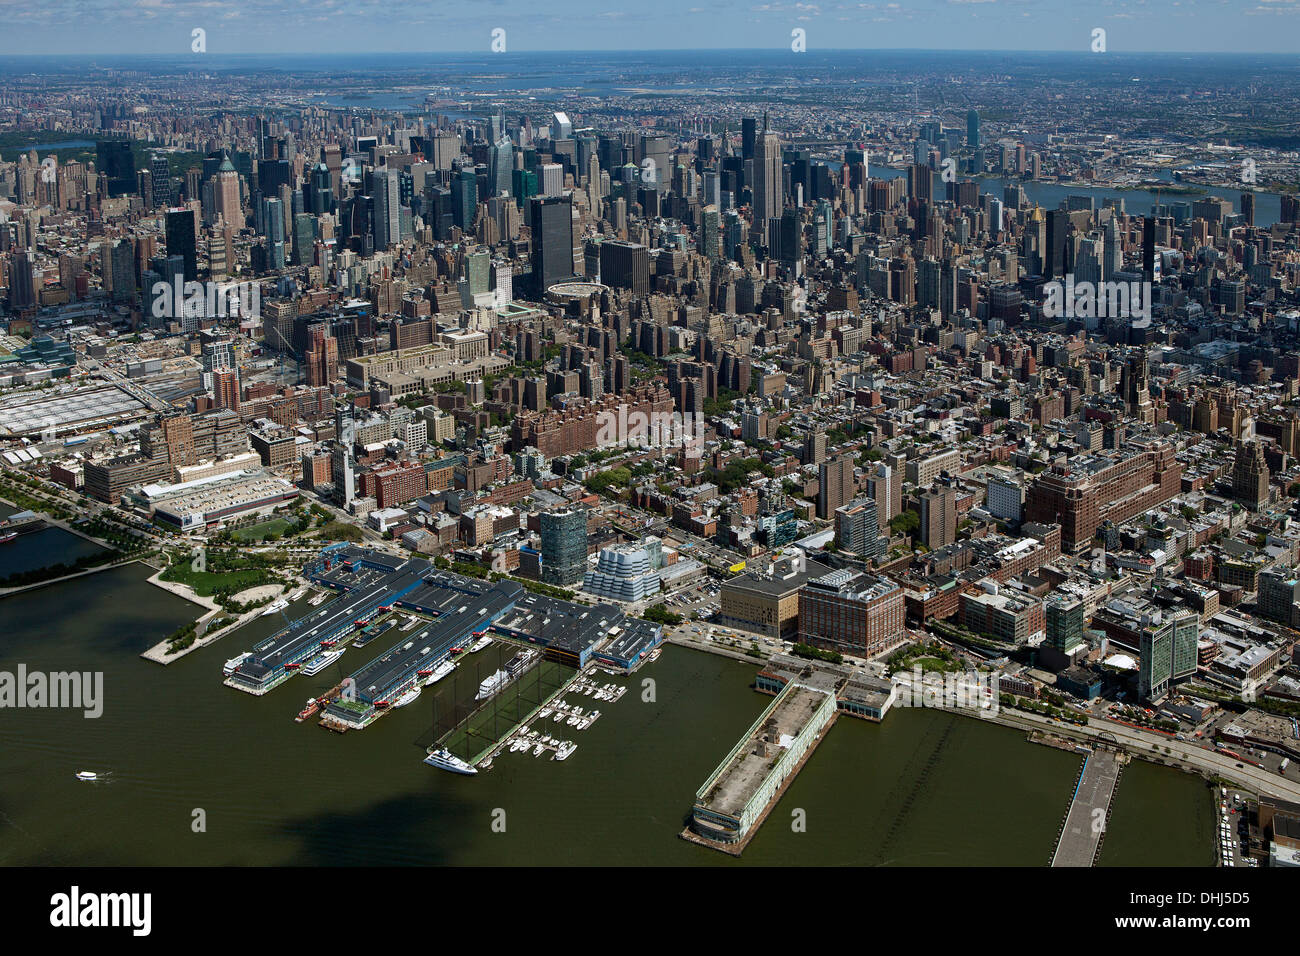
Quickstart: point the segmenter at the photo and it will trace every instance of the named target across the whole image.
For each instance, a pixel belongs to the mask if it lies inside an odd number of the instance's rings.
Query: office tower
[[[113,245],[109,254],[109,273],[111,277],[111,293],[113,298],[118,300],[132,297],[136,293],[135,250],[133,242],[124,239]]]
[[[572,205],[569,196],[533,198],[530,202],[530,228],[532,236],[532,271],[534,288],[539,296],[553,284],[572,278],[574,271]]]
[[[758,136],[755,144],[753,196],[753,227],[765,245],[768,238],[768,222],[778,217],[783,209],[783,196],[782,159],[779,137],[768,129],[765,115],[763,130]]]
[[[819,488],[816,506],[817,517],[828,520],[832,518],[835,511],[853,498],[856,490],[854,471],[854,458],[850,455],[845,455],[828,462],[824,462],[819,465]]]
[[[599,259],[601,282],[614,288],[628,288],[637,296],[647,295],[650,290],[649,261],[649,249],[644,245],[616,239],[607,239],[599,244]]]
[[[1143,279],[1147,282],[1154,282],[1155,242],[1155,219],[1149,216],[1143,218],[1142,261]]]
[[[1066,256],[1067,234],[1070,223],[1067,211],[1058,209],[1046,211],[1046,248],[1042,253],[1042,274],[1046,279],[1064,279],[1066,272]]]
[[[507,137],[499,137],[491,148],[489,155],[489,174],[488,179],[490,196],[510,195],[512,186],[513,160],[513,144]]]
[[[1232,489],[1233,497],[1247,505],[1251,510],[1258,510],[1268,501],[1270,472],[1264,459],[1262,445],[1257,441],[1250,441],[1238,445],[1232,472]]]
[[[920,521],[919,532],[923,543],[932,550],[945,546],[953,542],[956,536],[956,504],[954,492],[946,486],[939,485],[923,493],[920,497]]]
[[[757,119],[752,117],[744,117],[742,121],[742,159],[746,161],[751,160],[755,157],[755,150],[757,142]]]
[[[153,207],[166,206],[172,204],[170,168],[167,157],[153,156],[150,160],[150,167]]]
[[[1286,566],[1279,566],[1260,572],[1258,579],[1258,613],[1265,618],[1293,627],[1300,621],[1300,581],[1295,570]]]
[[[124,140],[112,140],[96,142],[96,171],[107,178],[108,196],[115,197],[133,193],[137,185],[135,165],[130,143]]]
[[[887,541],[880,533],[876,503],[873,498],[863,496],[835,510],[834,514],[837,546],[842,550],[873,560],[882,559],[885,553]]]
[[[214,193],[216,218],[229,225],[239,229],[245,224],[240,199],[239,175],[228,155],[223,152],[216,178]]]
[[[472,167],[462,166],[452,181],[452,216],[454,225],[467,232],[471,231],[474,223],[478,199],[477,190],[477,177]]]
[[[720,254],[720,216],[717,206],[709,205],[702,210],[698,246],[699,253],[712,261],[718,259]]]
[[[539,193],[543,197],[557,197],[562,195],[564,190],[564,167],[556,162],[549,164],[543,164],[537,168]]]
[[[1168,692],[1172,684],[1195,674],[1197,662],[1197,646],[1199,635],[1199,617],[1194,611],[1183,611],[1163,618],[1158,611],[1149,621],[1145,619],[1139,634],[1139,696],[1146,701],[1159,700]]]
[[[373,226],[374,243],[376,251],[381,251],[401,242],[400,213],[400,178],[397,170],[376,170],[372,175]]]
[[[1123,268],[1123,253],[1120,241],[1118,223],[1115,216],[1111,216],[1106,223],[1104,231],[1104,249],[1102,265],[1102,281],[1111,281],[1112,277]]]
[[[1046,633],[1045,645],[1060,653],[1068,656],[1084,644],[1083,634],[1085,623],[1085,608],[1083,602],[1075,597],[1059,594],[1053,594],[1047,598],[1045,611]]]
[[[1243,192],[1240,196],[1240,204],[1241,214],[1245,220],[1247,226],[1253,226],[1255,218],[1255,196],[1253,192]]]
[[[186,282],[197,281],[197,259],[195,213],[193,209],[188,207],[167,209],[165,221],[165,238],[168,257],[180,257],[183,261],[183,278]]]
[[[540,517],[540,530],[542,561],[542,582],[560,586],[570,586],[583,581],[587,564],[587,519],[585,510],[574,509],[555,512],[543,512]]]
[[[980,148],[980,120],[978,112],[974,109],[970,109],[967,114],[967,145],[970,149],[975,150]]]
[[[932,202],[934,198],[933,191],[933,172],[927,164],[916,163],[907,166],[907,198],[927,202]]]

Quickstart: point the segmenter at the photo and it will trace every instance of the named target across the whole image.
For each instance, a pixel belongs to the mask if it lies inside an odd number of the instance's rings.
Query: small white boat
[[[81,781],[91,782],[99,780],[99,774],[87,771],[81,771],[76,774],[76,778]]]
[[[539,742],[533,750],[533,756],[536,757],[540,756],[545,749],[545,745]]]

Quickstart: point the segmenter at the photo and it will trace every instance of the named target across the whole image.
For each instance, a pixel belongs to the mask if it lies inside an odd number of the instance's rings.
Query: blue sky
[[[71,0],[0,0],[6,53],[135,53],[190,54],[192,29],[205,29],[208,53],[306,53],[343,51],[488,52],[493,28],[504,28],[510,51],[723,48],[789,50],[793,28],[805,30],[808,49],[963,49],[1088,50],[1093,28],[1105,28],[1109,51],[1300,52],[1300,0],[860,0],[514,0]]]

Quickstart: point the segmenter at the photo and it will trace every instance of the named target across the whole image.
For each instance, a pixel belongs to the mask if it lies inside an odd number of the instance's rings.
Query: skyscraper
[[[194,210],[188,207],[168,209],[166,213],[165,226],[166,250],[169,257],[179,257],[183,259],[184,267],[183,279],[187,282],[197,280],[197,259]]]
[[[1232,472],[1232,485],[1233,497],[1242,502],[1253,510],[1258,510],[1268,499],[1270,473],[1263,456],[1262,447],[1257,440],[1238,445]]]
[[[376,170],[373,174],[373,185],[372,190],[374,241],[376,251],[382,251],[401,241],[400,217],[400,176],[396,170]]]
[[[96,142],[96,170],[107,177],[108,196],[113,197],[134,193],[137,184],[134,161],[129,142],[122,139]]]
[[[1065,278],[1065,268],[1066,236],[1070,223],[1067,211],[1059,209],[1047,210],[1046,219],[1046,249],[1043,253],[1043,274],[1045,278]]]
[[[567,196],[553,197],[537,197],[530,200],[529,221],[532,237],[532,271],[534,288],[539,296],[553,284],[571,278],[574,273],[573,228],[571,199]]]
[[[768,222],[780,215],[783,205],[782,157],[779,138],[776,133],[768,130],[765,116],[763,131],[757,135],[754,160],[753,204],[753,226],[765,244],[768,237]]]
[[[974,109],[970,109],[967,114],[967,144],[970,149],[974,150],[980,148],[980,120],[978,112]]]

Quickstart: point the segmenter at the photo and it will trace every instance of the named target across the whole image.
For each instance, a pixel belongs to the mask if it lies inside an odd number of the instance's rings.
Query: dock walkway
[[[1096,749],[1086,759],[1052,859],[1051,867],[1091,867],[1094,863],[1100,847],[1121,767],[1120,755],[1108,749]]]

